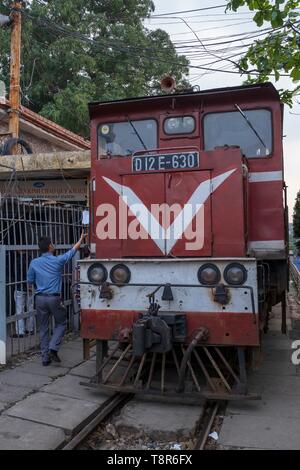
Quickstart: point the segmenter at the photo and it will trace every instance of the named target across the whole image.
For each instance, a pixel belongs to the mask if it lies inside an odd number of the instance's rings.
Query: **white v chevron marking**
[[[200,183],[181,211],[170,226],[165,230],[157,220],[131,188],[120,184],[108,178],[103,176],[103,178],[119,195],[130,210],[138,220],[141,225],[150,236],[155,243],[162,252],[169,254],[173,247],[188,227],[199,210],[209,197],[236,169],[234,169]],[[158,238],[157,235],[162,233],[163,237]]]
[[[144,204],[134,192],[132,189],[124,185],[123,186],[106,177],[102,177],[119,195],[128,207],[138,220],[141,225],[151,237],[160,250],[164,253],[165,249],[165,242],[163,238],[158,238],[153,235],[161,233],[162,228],[160,224],[157,220]]]
[[[181,237],[196,215],[201,206],[206,202],[210,195],[236,170],[234,169],[218,176],[200,183],[190,198],[184,206],[182,210],[175,219],[171,226],[166,230],[166,252],[169,254],[176,242]]]

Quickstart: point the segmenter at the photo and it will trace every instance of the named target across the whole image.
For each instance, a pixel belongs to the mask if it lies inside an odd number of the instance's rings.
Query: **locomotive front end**
[[[92,260],[81,262],[81,305],[82,309],[81,328],[83,337],[95,339],[124,341],[129,337],[132,341],[132,348],[134,356],[141,356],[147,352],[156,352],[165,353],[171,350],[174,343],[189,344],[193,339],[199,328],[205,329],[207,333],[203,343],[210,345],[245,346],[259,346],[257,270],[255,259],[210,259],[123,259],[94,261]],[[156,319],[163,320],[158,324],[161,331],[157,329]]]
[[[265,327],[270,306],[280,298],[281,290],[274,274],[274,267],[284,270],[284,232],[281,183],[275,157],[267,177],[273,199],[264,198],[257,204],[257,195],[261,194],[261,187],[253,184],[262,181],[266,171],[256,176],[274,154],[274,135],[271,128],[272,114],[265,104],[257,110],[257,89],[239,87],[233,99],[226,89],[217,92],[175,95],[91,104],[90,111],[92,119],[91,238],[92,259],[81,262],[80,273],[81,307],[81,336],[85,341],[96,340],[97,359],[95,381],[109,390],[171,394],[193,394],[219,399],[252,398],[247,392],[246,366],[259,348],[262,331]],[[256,227],[255,222],[269,216],[271,206],[278,225]],[[253,248],[264,247],[264,259]],[[267,100],[265,90],[261,89],[260,101]],[[274,98],[270,87],[270,104]],[[250,108],[246,117],[244,108]],[[276,102],[273,113],[278,111]]]

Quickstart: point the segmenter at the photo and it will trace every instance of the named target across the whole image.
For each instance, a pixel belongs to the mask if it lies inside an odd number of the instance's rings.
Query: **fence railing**
[[[300,295],[300,272],[294,262],[294,260],[291,256],[290,261],[290,272],[291,278],[294,284],[297,291],[297,294]]]
[[[35,308],[34,307],[34,297],[29,293],[26,280],[28,268],[31,260],[39,256],[38,241],[41,236],[50,236],[58,254],[70,249],[79,238],[81,229],[82,207],[56,203],[31,202],[11,197],[7,197],[0,200],[0,364],[5,363],[8,357],[21,353],[38,346],[39,342]],[[67,310],[67,323],[68,331],[72,331],[78,322],[78,312],[74,311],[74,299],[72,288],[74,265],[75,259],[66,265],[63,273],[62,292],[62,297]]]

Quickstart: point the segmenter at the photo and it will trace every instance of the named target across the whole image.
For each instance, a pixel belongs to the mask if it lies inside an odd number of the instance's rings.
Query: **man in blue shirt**
[[[35,285],[36,305],[37,316],[40,326],[40,340],[42,356],[42,362],[44,366],[48,366],[52,360],[56,362],[62,362],[57,354],[66,329],[66,311],[61,301],[62,275],[64,266],[76,253],[79,249],[86,235],[82,233],[81,237],[71,250],[62,255],[54,256],[55,249],[49,237],[42,237],[39,242],[41,256],[31,261],[27,276],[27,281],[30,289]],[[55,327],[49,344],[49,319],[52,314],[55,321]]]

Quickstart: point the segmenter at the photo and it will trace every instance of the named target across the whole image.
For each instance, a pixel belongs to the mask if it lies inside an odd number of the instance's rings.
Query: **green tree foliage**
[[[162,30],[148,31],[142,22],[155,10],[152,0],[33,0],[28,2],[23,14],[22,57],[22,103],[35,111],[72,130],[85,136],[89,135],[87,102],[94,100],[110,100],[157,93],[160,80],[164,74],[172,74],[178,83],[186,83],[185,77],[188,72],[188,62],[186,58],[178,55],[167,33]],[[10,34],[8,29],[0,29],[0,80],[9,82]],[[7,15],[10,1],[6,0],[1,5],[0,12]]]
[[[293,225],[294,237],[299,238],[300,238],[300,190],[297,194],[297,195],[294,207],[293,220]]]
[[[264,25],[272,28],[271,32],[263,39],[259,40],[255,40],[239,63],[241,69],[248,72],[258,72],[258,76],[254,78],[249,75],[248,82],[261,82],[268,81],[271,74],[274,74],[277,82],[282,74],[289,74],[291,78],[296,85],[294,90],[281,90],[282,101],[290,105],[292,104],[292,96],[299,92],[300,86],[296,84],[300,79],[300,12],[296,9],[300,4],[300,0],[231,0],[228,4],[227,9],[236,11],[242,6],[247,6],[252,11],[256,12],[254,16],[254,20],[259,27]]]

